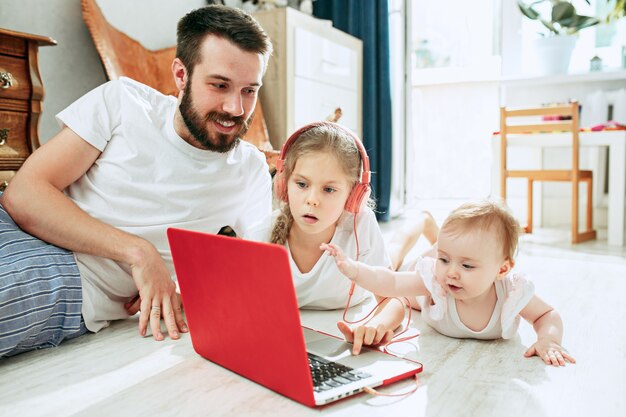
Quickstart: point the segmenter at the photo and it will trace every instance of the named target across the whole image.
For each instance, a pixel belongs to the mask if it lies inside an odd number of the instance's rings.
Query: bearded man
[[[91,91],[56,116],[63,130],[36,151],[24,164],[0,198],[0,356],[11,356],[25,351],[59,345],[62,340],[97,331],[139,309],[139,334],[145,336],[148,324],[155,340],[165,339],[160,324],[163,318],[169,337],[177,339],[188,330],[177,294],[172,259],[165,232],[169,226],[213,233],[228,225],[242,235],[252,225],[269,215],[271,208],[271,181],[263,155],[253,146],[241,140],[253,113],[272,46],[261,26],[245,12],[223,6],[209,6],[190,12],[179,21],[177,32],[177,52],[171,68],[178,90],[178,97],[168,96],[128,78],[111,81]]]

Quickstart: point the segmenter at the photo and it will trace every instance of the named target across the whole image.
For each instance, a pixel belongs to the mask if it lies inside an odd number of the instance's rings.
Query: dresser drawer
[[[30,79],[28,73],[27,61],[24,59],[6,55],[0,55],[0,98],[17,99],[29,99],[31,90],[30,83]],[[10,79],[10,87],[7,83],[7,79]]]
[[[0,54],[12,55],[16,56],[25,57],[27,56],[27,44],[24,39],[18,37],[12,36],[2,33],[0,33]]]
[[[14,162],[19,159],[24,160],[30,153],[26,140],[27,136],[26,132],[28,117],[27,113],[4,111],[0,111],[0,169],[7,168],[7,162],[12,168],[13,163],[9,163],[9,160]]]

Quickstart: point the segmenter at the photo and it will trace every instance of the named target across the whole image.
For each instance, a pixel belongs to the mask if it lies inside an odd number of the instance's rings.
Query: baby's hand
[[[334,257],[336,263],[341,273],[351,280],[355,280],[358,275],[358,263],[351,259],[345,256],[342,250],[337,245],[323,243],[320,245],[320,249],[327,251],[330,255]]]
[[[531,357],[535,355],[542,359],[546,364],[556,366],[565,366],[566,361],[572,363],[576,363],[575,359],[562,347],[557,343],[548,339],[538,339],[524,354],[525,357]]]
[[[353,343],[352,353],[357,356],[361,351],[362,346],[379,345],[387,343],[393,338],[394,332],[382,325],[375,326],[371,325],[363,325],[352,329],[344,322],[338,322],[337,326],[344,336],[348,343]]]

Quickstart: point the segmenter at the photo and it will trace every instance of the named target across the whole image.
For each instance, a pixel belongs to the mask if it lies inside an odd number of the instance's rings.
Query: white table
[[[624,220],[626,187],[626,130],[616,131],[580,132],[580,147],[607,147],[609,151],[609,162],[608,217],[607,224],[609,245],[625,246],[624,233],[625,224]],[[571,146],[571,137],[566,134],[547,134],[519,135],[508,135],[507,142],[509,147],[533,147],[537,148],[566,147]],[[499,185],[500,169],[500,135],[494,135],[492,142],[493,148],[492,171],[492,195],[500,195]]]

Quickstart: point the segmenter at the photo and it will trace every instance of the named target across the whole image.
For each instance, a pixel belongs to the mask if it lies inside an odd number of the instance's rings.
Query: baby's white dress
[[[486,327],[478,332],[470,329],[462,323],[457,312],[455,298],[449,293],[445,294],[443,289],[436,279],[434,269],[436,260],[430,257],[419,257],[416,263],[415,269],[421,276],[427,289],[432,295],[428,297],[416,297],[420,305],[424,321],[440,333],[450,337],[461,338],[469,338],[489,340],[502,338],[507,339],[512,338],[516,333],[519,325],[520,317],[519,313],[528,303],[534,295],[534,284],[523,275],[515,272],[510,273],[500,280],[495,281],[497,301],[491,317]]]

